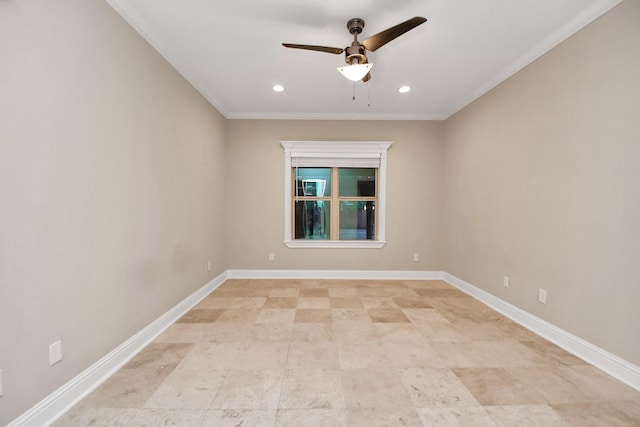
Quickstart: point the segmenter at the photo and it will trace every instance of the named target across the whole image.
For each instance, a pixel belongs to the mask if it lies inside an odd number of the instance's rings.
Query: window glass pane
[[[375,240],[375,201],[340,201],[340,223],[339,240]]]
[[[309,196],[326,197],[331,195],[331,168],[294,168],[295,181],[294,194],[296,196]]]
[[[294,233],[295,239],[315,239],[330,240],[330,201],[296,201],[294,210],[295,224]]]
[[[339,168],[339,195],[342,197],[375,197],[375,168]]]

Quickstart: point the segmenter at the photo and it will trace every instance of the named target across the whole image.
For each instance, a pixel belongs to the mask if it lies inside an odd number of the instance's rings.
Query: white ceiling
[[[445,119],[531,62],[617,4],[622,0],[327,0],[320,1],[284,0],[106,0],[227,118],[384,119]],[[429,21],[368,55],[373,64],[371,81],[353,84],[338,73],[335,68],[344,64],[344,56],[311,51],[284,48],[281,43],[311,44],[344,48],[353,40],[345,25],[350,18],[363,18],[366,23],[361,40],[415,16],[425,16]],[[285,91],[277,94],[271,89],[274,84],[284,85]],[[398,87],[409,84],[411,92],[400,95]]]

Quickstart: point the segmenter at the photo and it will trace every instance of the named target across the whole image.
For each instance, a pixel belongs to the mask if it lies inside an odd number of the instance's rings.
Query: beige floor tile
[[[524,341],[530,341],[541,340],[539,336],[538,336],[529,330],[519,325],[513,321],[505,317],[500,318],[491,322],[493,326],[507,334],[507,339],[513,340]]]
[[[358,289],[352,288],[329,288],[328,291],[329,297],[334,298],[355,298],[359,297],[357,290]]]
[[[231,369],[275,369],[284,368],[286,362],[289,343],[259,342],[246,342],[241,344],[231,364]]]
[[[429,309],[433,307],[423,299],[419,297],[393,297],[393,300],[397,306],[403,309]]]
[[[286,369],[284,377],[278,407],[282,409],[321,409],[344,408],[345,405],[344,400],[341,374],[340,370],[332,369],[315,369]]]
[[[332,320],[332,314],[330,309],[307,309],[297,308],[296,313],[295,322],[312,323],[325,322],[330,323]]]
[[[269,410],[251,410],[229,409],[223,410],[210,410],[205,416],[201,427],[273,427],[274,425],[277,411],[275,409]]]
[[[85,398],[81,403],[81,407],[125,408],[141,408],[149,398],[165,380],[175,367],[170,368],[162,367],[143,369],[120,369],[103,384]]]
[[[388,427],[392,426],[413,427],[422,427],[423,425],[415,409],[411,407],[400,407],[396,408],[370,408],[357,410],[351,409],[347,411],[349,424],[350,427]]]
[[[469,319],[459,320],[453,319],[451,323],[459,333],[468,337],[468,339],[478,341],[517,341],[517,338],[511,337],[496,321],[486,321],[482,322],[467,320]]]
[[[369,297],[386,298],[390,298],[385,289],[383,288],[359,288],[358,287],[357,292],[360,297]]]
[[[616,401],[612,402],[602,402],[553,405],[552,408],[565,422],[572,426],[591,427],[599,427],[603,426],[612,427],[640,426],[640,405],[634,402],[624,401]]]
[[[156,427],[165,426],[170,427],[199,427],[204,417],[205,411],[201,410],[169,409],[141,409],[136,413],[136,417],[131,425],[138,426],[151,426]]]
[[[204,324],[196,323],[192,324],[183,323],[172,325],[153,341],[156,343],[190,343],[213,342],[223,342],[242,341],[246,332],[246,328],[251,324],[242,325],[235,323],[225,323]]]
[[[341,369],[372,368],[388,367],[393,365],[388,352],[384,345],[379,341],[366,341],[362,342],[338,342],[338,349]]]
[[[281,388],[284,370],[264,369],[246,370],[229,370],[211,406],[211,409],[277,409]]]
[[[363,305],[365,309],[400,309],[395,303],[391,297],[383,296],[377,297],[362,297],[361,300]]]
[[[289,346],[286,364],[286,369],[311,369],[315,368],[336,369],[340,368],[338,349],[337,344],[333,342],[292,342]]]
[[[420,295],[413,289],[409,288],[385,288],[385,292],[387,296],[394,298],[402,298],[417,299],[421,299]]]
[[[436,298],[445,298],[460,297],[465,298],[469,296],[463,292],[459,290],[449,286],[450,287],[441,287],[425,288],[415,289],[415,292],[419,295],[423,297]]]
[[[295,318],[296,310],[295,308],[291,309],[270,309],[261,309],[256,319],[256,323],[293,323]]]
[[[523,345],[530,349],[535,353],[544,358],[555,365],[563,365],[567,366],[584,365],[587,363],[557,346],[537,336],[533,341],[520,341]]]
[[[410,398],[406,390],[401,381],[399,372],[395,370],[365,369],[343,369],[342,376],[346,408],[351,409],[396,408],[412,408],[413,406]]]
[[[429,341],[459,342],[460,341],[469,341],[472,339],[467,335],[462,333],[452,324],[448,322],[416,323],[412,322],[419,333]]]
[[[556,371],[565,379],[569,381],[578,387],[588,396],[593,400],[602,400],[606,401],[613,400],[635,400],[640,402],[640,393],[637,391],[590,365],[560,366]]]
[[[222,369],[213,369],[207,365],[201,366],[190,366],[186,367],[181,365],[176,368],[155,391],[147,401],[143,407],[147,408],[170,409],[200,409],[205,410],[209,408],[219,388],[223,381],[227,371]],[[215,366],[215,362],[210,365]]]
[[[409,319],[404,315],[400,309],[367,309],[369,315],[373,323],[410,323]]]
[[[213,323],[219,316],[223,311],[223,309],[192,309],[179,319],[175,323]]]
[[[330,304],[331,308],[336,309],[344,309],[348,308],[353,309],[364,309],[363,305],[359,297],[330,297]]]
[[[467,388],[478,402],[483,405],[514,405],[543,404],[547,403],[545,397],[536,390],[513,376],[506,369],[500,368],[454,368],[453,372]]]
[[[471,407],[447,407],[425,408],[417,408],[416,411],[425,427],[495,427],[497,426],[482,406]],[[518,424],[514,424],[516,427]]]
[[[75,427],[98,426],[126,427],[133,426],[139,409],[103,408],[74,408],[52,424],[52,427]]]
[[[412,342],[419,341],[425,341],[423,337],[413,324],[409,323],[372,323],[372,327],[379,339],[385,342],[396,342],[410,345]]]
[[[147,346],[123,367],[130,369],[139,368],[168,367],[174,368],[191,350],[195,344],[179,343],[152,343]]]
[[[293,323],[288,322],[286,323],[256,323],[248,327],[244,341],[249,342],[274,342],[287,343],[290,341],[293,330]]]
[[[196,309],[223,309],[227,310],[232,309],[256,309],[262,308],[267,299],[266,297],[215,297],[209,296],[203,300],[194,307]],[[214,291],[213,295],[218,293]]]
[[[539,366],[545,366],[547,363],[543,358],[516,341],[469,341],[447,342],[438,341],[433,343],[434,347],[450,367],[470,368],[481,367],[487,368]]]
[[[540,426],[557,427],[569,427],[555,411],[550,407],[546,405],[518,405],[514,406],[489,406],[485,408],[497,426],[525,426],[536,427]]]
[[[521,381],[537,391],[544,396],[548,403],[555,404],[566,403],[587,402],[595,400],[587,394],[583,392],[581,388],[569,381],[563,378],[556,369],[548,367],[530,367],[526,368],[507,368],[508,372]]]
[[[306,289],[301,289],[300,292],[299,296],[302,297],[329,297],[328,289],[324,288],[304,288]]]
[[[208,342],[195,344],[191,351],[184,357],[178,366],[184,369],[194,370],[211,368],[224,370],[232,367],[237,354],[240,349],[242,344],[238,342],[228,343],[212,343]]]
[[[329,297],[299,297],[297,304],[297,308],[302,309],[327,309],[331,308],[330,301]]]
[[[412,343],[401,343],[388,341],[382,342],[391,361],[389,366],[399,368],[443,368],[447,366],[440,356],[426,340],[417,340]]]
[[[325,342],[332,341],[332,328],[330,324],[325,322],[319,323],[299,323],[295,322],[293,326],[293,331],[291,337],[291,342],[310,342],[314,343],[319,342]]]
[[[279,409],[276,418],[275,427],[348,427],[347,418],[347,412],[343,409],[335,408],[333,409],[306,409],[302,410],[296,409]]]
[[[426,408],[460,406],[468,407],[481,406],[468,389],[450,369],[423,369],[413,368],[411,369],[403,369],[401,375],[401,380],[405,387],[413,403],[416,408]]]
[[[275,288],[271,289],[268,295],[269,298],[297,298],[300,293],[300,288]]]
[[[254,323],[250,322],[216,322],[210,326],[207,340],[210,342],[220,343],[225,342],[236,342],[243,341],[247,334],[249,327]]]
[[[225,289],[219,289],[212,293],[209,297],[216,298],[235,298],[239,297],[243,298],[266,297],[271,290],[269,287],[241,287]]]
[[[351,343],[375,341],[379,341],[380,339],[373,329],[373,325],[370,321],[364,322],[359,322],[334,320],[332,324],[332,340],[336,342],[344,342]]]
[[[445,323],[450,324],[450,322],[435,309],[431,308],[402,308],[401,310],[410,321],[415,324]]]
[[[334,321],[363,322],[367,323],[371,323],[371,319],[367,311],[363,309],[335,309],[331,309],[333,322]]]
[[[261,310],[262,309],[229,309],[222,312],[216,321],[216,323],[224,323],[228,322],[235,323],[250,322],[254,322],[257,318]]]
[[[285,309],[295,309],[297,306],[297,302],[298,298],[290,297],[269,297],[265,302],[262,308],[267,309],[278,309],[276,308]]]

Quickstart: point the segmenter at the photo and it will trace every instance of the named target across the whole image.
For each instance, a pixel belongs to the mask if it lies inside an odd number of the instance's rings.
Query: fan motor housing
[[[362,31],[365,25],[365,21],[363,19],[359,18],[351,18],[347,23],[347,27],[349,31],[350,34],[360,34]]]

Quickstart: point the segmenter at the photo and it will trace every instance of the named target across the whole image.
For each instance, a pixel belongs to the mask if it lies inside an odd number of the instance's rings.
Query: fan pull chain
[[[355,95],[355,82],[353,82],[352,86],[353,90],[352,99],[354,102],[356,98]]]
[[[371,107],[371,84],[369,84],[367,88],[368,96],[368,107]]]

